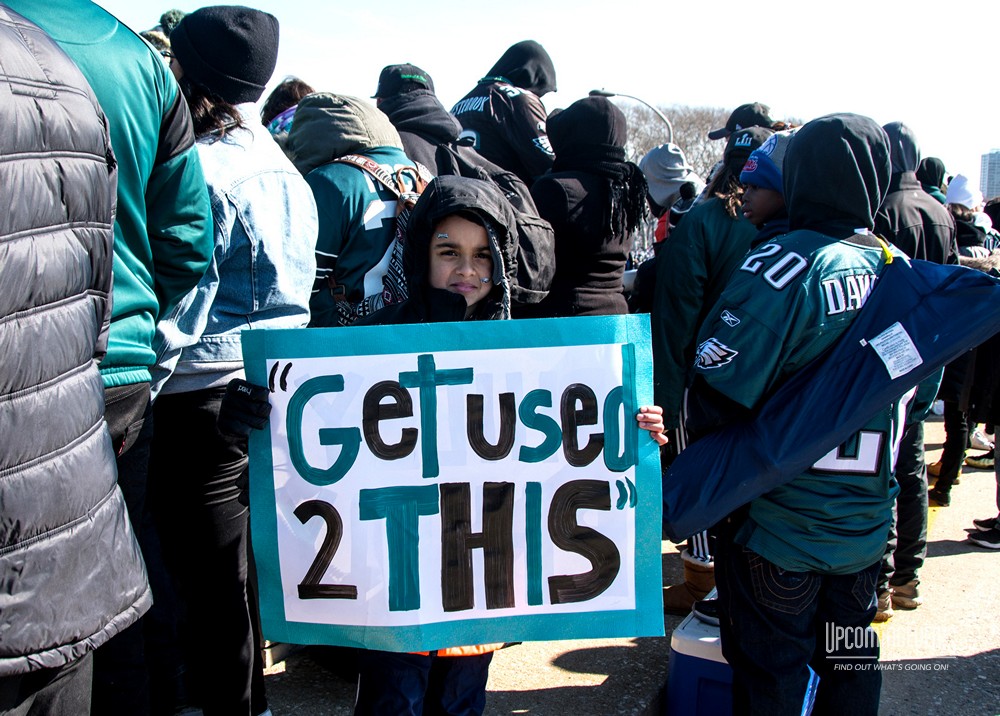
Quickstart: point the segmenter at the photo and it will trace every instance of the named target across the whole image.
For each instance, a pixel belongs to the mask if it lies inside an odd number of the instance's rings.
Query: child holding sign
[[[409,220],[403,262],[408,286],[408,300],[384,308],[358,321],[356,325],[383,325],[470,320],[501,320],[510,318],[510,285],[515,275],[516,231],[513,214],[507,200],[493,184],[474,179],[443,175],[430,183],[416,204]],[[360,652],[358,698],[355,709],[357,715],[417,714],[422,712],[446,714],[481,714],[484,710],[488,671],[493,653],[502,643],[444,649],[428,653],[400,653],[372,650]],[[269,408],[266,389],[233,382],[220,419],[220,429],[248,432],[248,427],[263,428]],[[642,408],[637,417],[640,427],[649,430],[657,441],[663,440],[662,411],[654,406]]]
[[[510,318],[510,284],[515,274],[516,231],[513,215],[504,196],[492,185],[478,180],[443,175],[431,182],[418,201],[411,216],[404,253],[404,269],[408,286],[408,300],[385,308],[358,322],[358,326],[469,320],[501,320]],[[485,707],[485,693],[492,652],[503,644],[491,644],[444,649],[436,652],[414,654],[364,650],[359,655],[359,684],[355,715],[419,714],[423,711],[446,714],[481,714]]]

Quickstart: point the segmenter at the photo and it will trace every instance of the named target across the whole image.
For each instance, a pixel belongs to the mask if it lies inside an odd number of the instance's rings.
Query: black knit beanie
[[[278,49],[279,29],[277,19],[271,14],[243,6],[211,6],[199,9],[184,16],[170,36],[172,50],[186,77],[202,85],[229,103],[234,104],[258,101],[275,68]]]

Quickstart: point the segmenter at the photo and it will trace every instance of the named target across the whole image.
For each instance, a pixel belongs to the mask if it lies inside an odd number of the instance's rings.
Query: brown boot
[[[701,600],[715,587],[714,570],[714,562],[706,563],[693,558],[687,550],[683,550],[681,554],[684,570],[684,582],[666,587],[663,592],[664,613],[683,615],[689,613],[694,602]]]

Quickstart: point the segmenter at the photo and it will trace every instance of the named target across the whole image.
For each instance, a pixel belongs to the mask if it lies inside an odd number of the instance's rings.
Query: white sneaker
[[[981,430],[978,426],[973,432],[970,438],[970,442],[972,449],[990,451],[994,450],[994,441]]]

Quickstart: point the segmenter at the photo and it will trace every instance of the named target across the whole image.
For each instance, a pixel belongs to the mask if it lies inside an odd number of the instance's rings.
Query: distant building
[[[980,189],[987,200],[995,197],[1000,196],[1000,150],[994,149],[990,153],[982,155],[981,164],[981,168]]]

